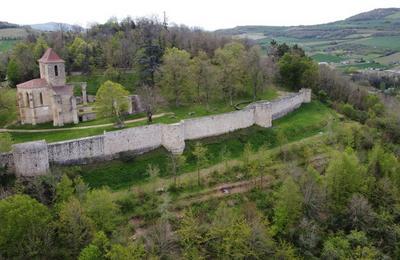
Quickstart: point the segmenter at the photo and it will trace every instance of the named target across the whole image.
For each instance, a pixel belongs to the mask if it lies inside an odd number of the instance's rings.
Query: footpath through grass
[[[250,143],[254,150],[258,150],[261,146],[266,145],[270,148],[276,147],[278,144],[276,136],[278,129],[282,129],[286,136],[288,142],[297,141],[316,134],[324,130],[329,120],[333,120],[336,116],[335,112],[318,102],[313,102],[308,104],[304,104],[297,110],[284,117],[273,122],[273,128],[263,128],[256,126],[240,130],[220,136],[208,138],[196,141],[187,141],[184,153],[188,161],[182,172],[193,172],[196,168],[195,163],[195,159],[192,154],[194,144],[199,141],[204,144],[208,151],[208,166],[214,165],[222,161],[221,154],[221,150],[225,149],[230,152],[228,159],[233,159],[238,158],[242,155],[245,144]],[[128,188],[133,185],[142,184],[151,180],[146,171],[149,164],[157,165],[160,170],[160,177],[165,177],[170,176],[168,168],[168,153],[165,149],[161,148],[154,151],[132,158],[125,158],[122,160],[117,160],[89,165],[81,166],[80,171],[86,183],[95,188],[103,186],[108,186],[114,190]]]

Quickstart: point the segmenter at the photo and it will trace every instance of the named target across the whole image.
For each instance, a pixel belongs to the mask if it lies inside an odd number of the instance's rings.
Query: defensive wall
[[[0,154],[0,167],[19,176],[35,176],[47,173],[52,165],[72,165],[89,163],[100,160],[110,160],[118,157],[124,153],[140,154],[162,146],[171,152],[177,154],[182,153],[185,147],[185,140],[191,140],[224,134],[251,126],[255,124],[264,127],[271,127],[273,120],[279,118],[296,109],[303,103],[311,102],[311,89],[302,89],[297,93],[293,93],[271,102],[261,101],[253,103],[241,110],[227,113],[184,120],[174,124],[155,124],[108,132],[102,135],[47,144],[44,140],[13,145],[12,152]]]

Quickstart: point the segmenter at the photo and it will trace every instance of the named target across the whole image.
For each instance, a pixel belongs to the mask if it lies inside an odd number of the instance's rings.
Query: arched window
[[[43,95],[41,91],[39,95],[40,105],[43,105]]]
[[[26,93],[26,106],[29,107],[30,106],[29,93]]]
[[[56,64],[54,68],[55,72],[55,76],[58,76],[58,67]]]

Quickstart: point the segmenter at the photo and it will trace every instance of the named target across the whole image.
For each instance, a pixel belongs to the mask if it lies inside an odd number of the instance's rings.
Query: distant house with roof
[[[73,85],[66,84],[65,63],[53,49],[49,48],[39,60],[40,78],[31,80],[17,85],[17,93],[21,124],[30,124],[34,125],[47,122],[53,122],[53,126],[62,126],[68,123],[73,123],[77,124],[79,121],[78,117],[76,99],[73,94]]]

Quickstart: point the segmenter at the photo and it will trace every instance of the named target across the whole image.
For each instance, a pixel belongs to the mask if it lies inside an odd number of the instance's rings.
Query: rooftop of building
[[[48,48],[41,58],[37,61],[44,63],[52,63],[65,62],[59,56],[52,48]]]

